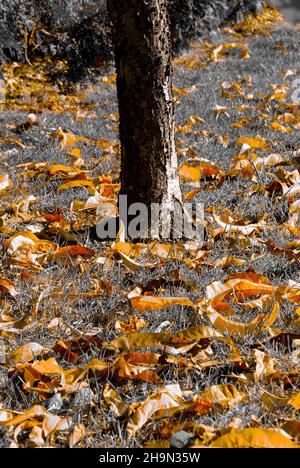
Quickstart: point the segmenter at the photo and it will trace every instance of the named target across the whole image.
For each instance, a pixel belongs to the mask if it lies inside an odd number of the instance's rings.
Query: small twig
[[[25,43],[25,48],[24,53],[26,62],[30,65],[29,66],[35,70],[35,68],[34,66],[29,59],[28,54],[28,34],[27,29],[26,27],[24,35]]]

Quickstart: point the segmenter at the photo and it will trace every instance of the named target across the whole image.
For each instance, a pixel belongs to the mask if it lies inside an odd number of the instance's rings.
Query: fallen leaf
[[[140,403],[139,403],[137,407],[133,409],[133,413],[129,420],[127,427],[127,431],[128,437],[133,437],[145,424],[149,419],[155,415],[167,415],[168,409],[179,407],[183,400],[182,392],[178,384],[173,384],[171,385],[167,385],[148,397],[147,399]]]
[[[145,296],[140,296],[131,299],[131,304],[134,309],[140,312],[156,311],[161,310],[178,305],[190,307],[194,307],[194,304],[190,300],[186,298],[176,297],[167,297]]]
[[[236,429],[220,437],[213,442],[209,447],[216,448],[296,448],[296,445],[287,437],[275,430],[271,429],[251,428],[245,429]]]

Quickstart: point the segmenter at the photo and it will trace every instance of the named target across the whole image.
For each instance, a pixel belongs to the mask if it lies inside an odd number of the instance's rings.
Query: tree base
[[[154,210],[144,206],[144,209],[139,208],[134,216],[123,212],[122,216],[112,217],[103,219],[95,226],[90,230],[90,239],[99,242],[109,242],[117,240],[146,243],[155,240],[159,241],[190,242],[197,243],[199,246],[203,244],[205,235],[204,224],[204,207],[202,203],[194,204],[189,204],[175,203],[172,209],[161,206],[158,210],[156,205]]]

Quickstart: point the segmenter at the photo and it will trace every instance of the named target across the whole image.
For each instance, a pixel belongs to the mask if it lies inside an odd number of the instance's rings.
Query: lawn
[[[0,444],[4,447],[168,447],[188,444],[192,447],[293,447],[299,443],[299,433],[300,285],[300,174],[300,106],[300,29],[283,22],[272,10],[266,10],[260,20],[249,17],[244,23],[215,32],[205,41],[192,43],[189,49],[174,59],[174,97],[176,104],[176,138],[184,200],[205,203],[205,242],[201,247],[186,243],[152,242],[134,245],[118,236],[117,242],[97,243],[92,228],[102,217],[115,212],[119,183],[118,108],[113,67],[102,68],[97,76],[71,84],[64,80],[67,63],[48,60],[4,65],[5,93],[0,116]]]

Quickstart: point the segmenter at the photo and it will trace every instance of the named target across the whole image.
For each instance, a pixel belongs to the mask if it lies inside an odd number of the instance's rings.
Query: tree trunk
[[[110,11],[113,24],[113,42],[114,40],[120,122],[121,158],[121,195],[127,195],[128,204],[137,203],[143,203],[148,207],[153,203],[163,203],[171,207],[175,200],[181,201],[181,193],[178,174],[177,159],[175,147],[174,124],[174,105],[172,95],[171,38],[167,8],[167,0],[109,0]]]

